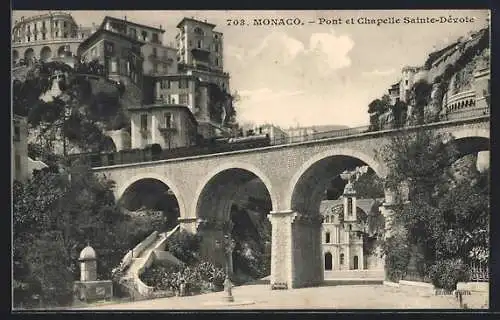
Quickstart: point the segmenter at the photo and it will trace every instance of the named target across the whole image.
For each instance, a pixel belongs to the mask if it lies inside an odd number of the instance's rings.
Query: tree
[[[459,281],[462,277],[462,269],[452,269],[448,261],[460,261],[464,263],[471,260],[471,254],[474,248],[487,248],[489,200],[488,172],[482,173],[472,172],[474,179],[464,179],[450,173],[449,166],[457,160],[459,154],[452,138],[428,131],[420,130],[413,133],[405,133],[394,138],[384,150],[384,158],[390,170],[385,184],[394,190],[398,190],[402,182],[409,182],[409,202],[395,207],[394,223],[405,231],[405,237],[395,242],[388,242],[386,252],[390,252],[397,242],[406,241],[407,248],[418,248],[416,265],[422,265],[419,269],[434,281],[437,286],[445,282],[435,275],[440,270],[454,276],[452,280],[448,279],[446,283]],[[467,170],[477,170],[469,165]]]
[[[118,265],[125,253],[136,244],[136,234],[141,231],[141,238],[153,231],[140,229],[131,223],[115,203],[113,192],[113,182],[104,178],[97,178],[90,169],[83,165],[75,164],[69,169],[72,173],[70,182],[67,174],[46,170],[37,172],[32,179],[24,183],[15,182],[13,191],[14,279],[17,284],[13,303],[28,305],[33,304],[33,294],[39,294],[45,304],[51,305],[66,304],[72,296],[72,281],[78,279],[79,271],[77,263],[78,254],[89,242],[98,254],[98,279],[107,279],[111,278],[111,270]]]
[[[390,106],[391,106],[390,102],[390,98],[387,94],[378,99],[376,99],[371,102],[368,106],[368,112],[370,115],[370,126],[371,126],[370,130],[379,130],[381,129],[379,123],[379,116],[389,110]]]
[[[31,130],[39,141],[43,141],[46,146],[53,147],[54,143],[64,138],[80,149],[88,151],[99,150],[101,145],[105,140],[103,126],[124,127],[127,120],[123,118],[117,87],[116,94],[106,93],[92,94],[92,87],[89,81],[77,75],[71,67],[61,62],[39,62],[30,68],[27,73],[25,79],[14,79],[13,88],[14,113],[28,117],[28,123],[31,128],[37,128],[37,131]],[[47,102],[40,100],[40,96],[49,90],[52,85],[52,77],[57,73],[63,78],[58,84],[62,92],[61,96],[55,98],[51,101]]]

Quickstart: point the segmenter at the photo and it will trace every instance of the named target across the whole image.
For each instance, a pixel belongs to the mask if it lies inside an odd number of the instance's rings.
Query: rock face
[[[233,208],[232,214],[234,223],[233,236],[237,242],[237,246],[233,255],[235,272],[238,274],[242,281],[250,279],[260,279],[270,273],[270,248],[267,244],[271,244],[271,227],[265,213],[256,206],[252,210],[241,208]]]
[[[429,122],[438,120],[440,112],[441,112],[443,99],[443,92],[439,83],[434,83],[432,86],[430,101],[429,105],[425,108],[425,114],[424,112],[425,119]]]

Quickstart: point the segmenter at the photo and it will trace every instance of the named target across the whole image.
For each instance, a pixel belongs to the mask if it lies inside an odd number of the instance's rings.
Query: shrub
[[[195,264],[197,261],[198,263],[201,238],[199,235],[188,233],[190,232],[182,231],[171,236],[167,241],[167,250],[180,260],[189,265]]]
[[[448,290],[453,290],[456,288],[456,284],[460,281],[467,281],[467,268],[461,259],[445,259],[437,262],[429,268],[429,276],[436,287]]]
[[[406,272],[409,263],[410,257],[410,250],[406,242],[403,238],[399,236],[395,236],[388,239],[384,244],[385,259],[385,263],[387,271],[387,276],[389,280],[394,282],[398,282]]]
[[[186,286],[186,292],[193,294],[197,294],[206,291],[218,291],[222,290],[225,277],[224,271],[220,268],[218,268],[209,262],[204,261],[192,266],[154,266],[146,270],[141,276],[141,280],[148,285],[160,290],[170,290],[174,292],[179,292],[181,283],[184,282]]]

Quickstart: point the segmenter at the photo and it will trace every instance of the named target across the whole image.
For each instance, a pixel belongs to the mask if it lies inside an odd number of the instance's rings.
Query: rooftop
[[[98,29],[97,31],[93,33],[80,44],[78,50],[83,50],[87,49],[88,45],[94,41],[96,39],[101,36],[114,36],[128,41],[137,44],[142,45],[145,43],[143,42],[118,33],[103,29]]]
[[[124,23],[135,26],[152,30],[162,33],[166,32],[164,31],[160,24],[160,28],[158,28],[142,24],[141,24],[126,20],[126,17],[125,19],[121,19],[109,16],[106,16],[101,24],[99,28],[104,28],[104,26],[107,21],[111,21]]]
[[[212,27],[210,28],[215,28],[216,25],[214,24],[209,23],[205,20],[206,21],[196,20],[198,19],[184,17],[177,25],[176,27],[179,28],[187,22],[194,22],[206,25]]]

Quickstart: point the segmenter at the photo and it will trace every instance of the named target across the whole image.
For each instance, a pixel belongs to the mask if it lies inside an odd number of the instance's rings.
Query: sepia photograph
[[[491,10],[155,10],[11,11],[11,135],[12,230],[11,254],[12,312],[75,311],[304,310],[412,310],[417,309],[488,310],[490,305],[490,82]]]

